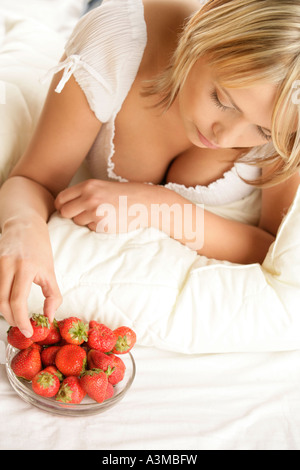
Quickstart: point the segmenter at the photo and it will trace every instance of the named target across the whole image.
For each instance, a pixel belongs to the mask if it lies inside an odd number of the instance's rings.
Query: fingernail
[[[24,330],[22,329],[20,330],[23,335],[27,338],[30,338],[32,336],[32,332],[27,331],[29,330]]]

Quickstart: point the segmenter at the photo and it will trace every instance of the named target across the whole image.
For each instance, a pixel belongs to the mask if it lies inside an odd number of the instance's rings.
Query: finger
[[[97,232],[98,221],[96,224],[96,222],[92,222],[88,224],[87,223],[88,228],[92,231]]]
[[[29,337],[33,335],[33,331],[28,314],[27,304],[27,300],[29,295],[32,283],[32,278],[26,270],[19,270],[16,274],[14,280],[11,291],[10,300],[10,304],[15,323],[24,335],[24,336]]]
[[[85,211],[86,207],[85,203],[82,198],[79,197],[66,203],[62,205],[60,209],[60,213],[62,217],[72,219],[80,214]]]
[[[12,273],[10,276],[10,270],[8,265],[2,259],[0,266],[0,311],[3,316],[6,320],[11,326],[16,326],[16,325],[10,305],[11,288],[13,283],[14,276]]]
[[[90,212],[88,211],[84,211],[72,218],[75,224],[82,226],[87,226],[91,223],[96,221],[97,219],[97,217]]]
[[[59,211],[63,205],[72,200],[79,197],[81,195],[82,191],[81,187],[81,183],[78,184],[65,189],[58,194],[54,202],[55,208]]]
[[[11,311],[10,306],[7,309],[4,305],[3,308],[1,305],[0,310],[0,316],[4,317],[7,322],[10,326],[16,326],[16,323],[14,319],[13,315]],[[2,305],[2,300],[1,303]],[[8,305],[8,302],[7,303]]]
[[[62,301],[62,296],[55,277],[54,275],[50,280],[50,281],[40,284],[43,294],[45,298],[44,305],[44,315],[48,317],[51,322],[52,322],[55,316],[57,309],[61,305]]]

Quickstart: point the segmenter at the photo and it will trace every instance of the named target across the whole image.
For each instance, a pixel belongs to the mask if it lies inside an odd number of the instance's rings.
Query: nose
[[[237,147],[242,144],[246,134],[246,129],[247,125],[242,119],[238,118],[234,119],[227,119],[223,121],[218,121],[214,123],[212,127],[214,135],[214,141],[221,147],[228,148]]]

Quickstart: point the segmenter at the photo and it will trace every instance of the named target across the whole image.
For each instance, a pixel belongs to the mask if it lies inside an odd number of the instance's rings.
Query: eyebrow
[[[243,114],[243,112],[236,104],[231,96],[227,90],[220,85],[219,86],[224,93],[225,93],[233,107],[241,113]],[[257,126],[259,127],[267,132],[271,134],[272,133],[271,130],[262,126]]]

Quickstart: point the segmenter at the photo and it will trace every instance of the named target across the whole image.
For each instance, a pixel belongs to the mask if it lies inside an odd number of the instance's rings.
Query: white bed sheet
[[[131,450],[133,455],[135,450],[300,450],[300,351],[278,353],[186,355],[168,352],[146,347],[135,347],[133,351],[137,367],[136,379],[128,393],[120,403],[105,413],[93,416],[68,418],[51,415],[24,402],[13,390],[7,380],[4,365],[0,365],[0,450],[37,450]],[[0,358],[3,363],[7,323],[0,319]]]
[[[36,450],[83,449],[112,450],[247,450],[300,450],[300,351],[272,353],[249,353],[186,355],[147,347],[136,346],[134,352],[137,368],[136,379],[126,397],[114,408],[96,416],[72,418],[54,416],[33,407],[20,399],[9,384],[4,366],[7,323],[0,317],[0,450]],[[33,17],[66,34],[74,20],[74,15],[78,15],[85,2],[81,0],[0,0],[0,6]]]

